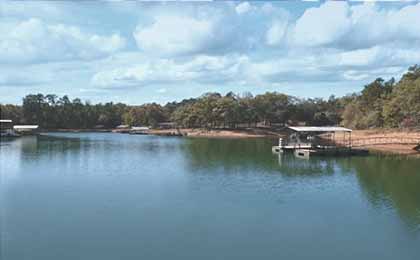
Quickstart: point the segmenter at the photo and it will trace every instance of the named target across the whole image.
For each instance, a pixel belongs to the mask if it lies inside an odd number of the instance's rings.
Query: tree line
[[[164,122],[174,122],[178,127],[197,128],[225,128],[254,127],[258,125],[277,126],[302,124],[318,126],[331,125],[341,125],[357,129],[392,127],[420,127],[420,67],[416,65],[409,68],[397,83],[393,78],[385,82],[381,77],[366,85],[360,93],[356,93],[339,98],[331,96],[327,99],[303,99],[276,92],[269,92],[255,96],[250,93],[244,93],[240,95],[230,92],[225,95],[218,93],[207,93],[197,98],[185,99],[179,102],[172,102],[162,105],[155,103],[151,103],[135,106],[112,102],[95,104],[84,102],[77,98],[72,100],[67,96],[59,97],[55,95],[32,94],[24,97],[22,105],[0,105],[1,118],[12,119],[15,123],[28,124],[37,124],[46,129],[74,129],[113,128],[122,124],[133,126],[148,126],[155,127]]]

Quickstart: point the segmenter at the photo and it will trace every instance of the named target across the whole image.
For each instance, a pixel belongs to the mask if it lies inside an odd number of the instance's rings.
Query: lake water
[[[235,140],[211,139],[189,139],[170,137],[136,136],[106,133],[85,133],[81,134],[54,134],[38,137],[26,137],[1,143],[0,160],[1,260],[48,260],[183,259],[359,259],[420,259],[420,159],[373,155],[368,157],[299,159],[289,155],[280,157],[271,153],[273,141],[260,139]]]

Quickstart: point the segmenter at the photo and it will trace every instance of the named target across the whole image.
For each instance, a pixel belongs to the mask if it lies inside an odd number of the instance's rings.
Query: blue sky
[[[139,1],[79,2],[32,1],[28,2],[0,1],[0,103],[20,103],[23,96],[30,93],[48,93],[65,94],[94,102],[119,101],[134,104],[150,102],[165,102],[198,96],[209,91],[244,93],[249,92],[256,94],[268,91],[276,91],[303,97],[328,97],[331,93],[340,96],[361,90],[363,85],[379,77],[400,77],[409,66],[420,62],[420,5],[419,1],[395,2],[391,1],[381,2],[324,2],[310,1],[278,2],[224,2],[143,2]]]

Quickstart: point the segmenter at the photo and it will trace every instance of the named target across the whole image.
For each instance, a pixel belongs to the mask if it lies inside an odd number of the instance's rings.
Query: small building
[[[172,129],[176,128],[176,123],[174,122],[161,122],[163,123],[159,123],[158,126],[159,129]]]
[[[38,134],[39,130],[39,126],[37,125],[14,125],[13,128],[14,131],[19,134],[26,135],[31,135]]]

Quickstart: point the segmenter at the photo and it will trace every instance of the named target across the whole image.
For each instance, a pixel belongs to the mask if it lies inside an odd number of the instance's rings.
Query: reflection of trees
[[[72,150],[77,151],[81,149],[82,143],[79,138],[67,138],[56,136],[30,136],[26,137],[23,137],[21,141],[22,145],[22,151],[24,155],[37,154],[45,156],[50,156],[56,153],[72,151]]]
[[[403,219],[410,224],[419,225],[420,223],[420,160],[399,157],[383,156],[381,157],[373,156],[367,157],[357,157],[350,160],[343,161],[343,167],[355,170],[360,186],[370,203],[376,207],[387,207],[391,203],[397,210]]]
[[[272,141],[263,139],[206,139],[187,139],[183,150],[188,161],[188,165],[194,170],[207,168],[216,168],[221,167],[226,168],[249,167],[269,169],[276,167],[271,150]]]
[[[273,155],[271,151],[271,141],[263,140],[226,140],[204,139],[192,139],[187,141],[183,148],[188,165],[193,171],[202,169],[209,170],[225,169],[234,171],[250,169],[254,171],[262,170],[266,173],[279,173],[283,176],[290,178],[295,177],[323,177],[332,175],[337,172],[347,173],[354,172],[363,193],[371,204],[375,207],[392,207],[396,209],[404,220],[409,224],[420,225],[420,160],[389,156],[385,157],[374,156],[341,158],[325,157],[313,157],[308,160],[295,158],[293,154]]]
[[[312,158],[309,160],[300,159],[291,154],[276,155],[271,153],[272,140],[260,139],[189,139],[184,149],[189,165],[193,170],[202,169],[215,169],[220,167],[226,169],[244,169],[248,168],[258,170],[270,171],[274,173],[281,173],[282,175],[290,177],[302,175],[315,176],[330,175],[334,173],[335,160],[323,158]]]

